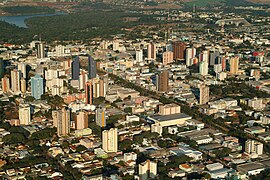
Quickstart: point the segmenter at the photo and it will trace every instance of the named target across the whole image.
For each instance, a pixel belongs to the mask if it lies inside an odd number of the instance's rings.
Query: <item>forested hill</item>
[[[1,10],[11,15],[21,15],[38,14],[50,14],[55,13],[55,10],[48,7],[42,6],[9,6],[1,8]]]

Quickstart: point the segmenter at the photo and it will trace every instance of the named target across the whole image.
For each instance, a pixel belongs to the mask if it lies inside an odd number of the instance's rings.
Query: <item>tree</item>
[[[131,140],[127,139],[126,140],[120,141],[118,142],[119,146],[119,149],[124,152],[128,152],[132,151],[132,147],[131,147],[133,143]]]
[[[32,102],[36,99],[35,98],[31,96],[27,96],[25,99],[26,102]]]
[[[87,150],[87,148],[85,146],[81,145],[80,145],[76,147],[76,152],[82,152]]]
[[[52,139],[55,134],[56,136],[56,130],[57,132],[56,128],[49,128],[47,127],[39,131],[33,133],[31,136],[32,139]]]
[[[125,113],[132,114],[132,107],[126,107],[124,110]]]
[[[3,137],[3,141],[4,143],[9,145],[21,143],[24,143],[26,139],[24,135],[19,133],[11,133],[13,134],[9,134]]]

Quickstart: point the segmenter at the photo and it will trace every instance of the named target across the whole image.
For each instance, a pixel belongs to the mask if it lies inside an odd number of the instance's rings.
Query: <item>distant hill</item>
[[[233,6],[247,6],[263,4],[269,4],[270,6],[270,0],[184,0],[184,3],[189,6],[193,6],[194,5],[198,7],[214,6],[218,5]]]

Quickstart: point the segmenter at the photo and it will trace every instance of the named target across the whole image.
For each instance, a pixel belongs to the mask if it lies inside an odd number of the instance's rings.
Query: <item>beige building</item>
[[[56,110],[52,112],[53,121],[53,125],[57,128],[57,132],[58,136],[65,136],[69,134],[70,132],[70,110],[68,108],[64,107],[63,106],[62,110]]]
[[[179,109],[181,109],[179,105],[175,104],[168,104],[164,105],[160,105],[159,108],[159,114],[162,115],[167,115],[180,113],[181,110]]]
[[[233,57],[235,58],[231,58],[230,61],[230,73],[233,74],[238,74],[239,68],[239,57]]]
[[[208,103],[209,101],[209,87],[204,84],[201,84],[199,88],[199,104],[203,105],[204,104]]]
[[[19,71],[15,69],[11,71],[11,89],[13,92],[14,93],[19,93],[20,91],[20,83],[21,75],[20,71]]]
[[[145,180],[153,178],[155,178],[157,174],[157,163],[149,160],[148,160],[140,164],[139,165],[139,174],[140,180]]]
[[[21,93],[26,93],[27,88],[26,87],[26,81],[23,77],[20,81],[21,87]]]
[[[81,111],[76,115],[75,126],[76,130],[80,130],[83,129],[88,128],[88,114],[86,112],[82,111]]]
[[[263,104],[263,100],[259,98],[255,98],[253,99],[249,99],[248,102],[248,106],[253,108],[255,110],[261,110],[266,106]]]
[[[30,106],[28,105],[22,105],[24,106],[20,106],[19,109],[19,115],[20,125],[29,125],[31,120]]]
[[[168,64],[173,63],[173,52],[169,51],[167,51],[163,53],[163,56],[162,61],[163,65],[167,65]]]
[[[102,133],[102,146],[103,150],[109,153],[110,152],[117,152],[118,150],[118,135],[117,128],[112,128],[108,130],[104,130]]]

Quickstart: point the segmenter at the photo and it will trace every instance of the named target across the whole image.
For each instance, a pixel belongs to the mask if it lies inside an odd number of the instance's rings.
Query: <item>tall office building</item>
[[[187,48],[186,51],[186,65],[189,66],[193,65],[193,60],[196,56],[196,50],[193,46],[192,48]]]
[[[169,72],[166,70],[163,71],[159,74],[158,74],[156,78],[157,82],[156,84],[157,88],[158,91],[163,92],[167,92],[169,89]]]
[[[76,130],[78,130],[88,128],[88,116],[87,112],[83,111],[81,111],[76,115],[75,126]]]
[[[10,81],[9,77],[6,76],[2,78],[2,89],[4,93],[6,93],[10,91]]]
[[[20,91],[20,83],[21,75],[20,71],[19,71],[16,69],[15,69],[11,71],[11,89],[13,92],[14,93],[19,93]]]
[[[148,44],[147,49],[147,58],[152,60],[156,60],[156,47],[155,43],[152,42]]]
[[[93,104],[93,86],[92,81],[88,81],[87,83],[86,81],[85,88],[85,103],[87,104],[91,104],[89,105]]]
[[[88,78],[91,79],[96,77],[97,71],[97,67],[96,62],[90,55],[88,58]]]
[[[38,43],[37,46],[37,58],[40,59],[45,58],[45,48],[43,43]]]
[[[143,61],[143,50],[142,49],[138,49],[137,51],[136,49],[136,63],[144,62]]]
[[[169,51],[167,51],[163,53],[162,61],[163,65],[167,65],[168,64],[173,63],[173,52]]]
[[[262,155],[263,153],[263,143],[253,140],[250,139],[246,141],[245,144],[245,152],[250,153],[248,154],[253,154]]]
[[[203,76],[209,75],[208,74],[208,62],[206,61],[201,61],[199,64],[199,73]]]
[[[214,66],[212,65],[216,64],[217,58],[219,57],[220,53],[217,49],[213,49],[215,50],[211,50],[210,53],[209,62],[210,66]]]
[[[144,180],[151,179],[155,178],[157,174],[157,163],[149,160],[147,160],[144,162],[139,164],[139,172],[140,180]]]
[[[71,66],[72,70],[72,80],[79,80],[80,72],[80,65],[79,58],[77,55],[77,58],[76,56],[72,62]]]
[[[18,65],[18,69],[21,73],[22,77],[25,79],[27,79],[27,75],[26,64],[24,63],[19,63]]]
[[[35,76],[31,78],[31,92],[32,96],[36,99],[40,99],[41,97],[42,94],[43,96],[44,92],[44,87],[43,78],[39,75],[35,75]]]
[[[234,75],[238,74],[239,66],[239,57],[234,57],[230,59],[230,73],[232,74],[236,74]]]
[[[19,109],[19,120],[21,125],[29,125],[31,120],[30,107],[29,105],[22,105],[24,106],[20,106]]]
[[[27,87],[26,80],[23,78],[22,77],[20,81],[21,87],[21,93],[26,93]]]
[[[96,122],[97,125],[101,127],[106,127],[106,115],[105,108],[100,106],[96,108],[95,116]]]
[[[71,114],[70,110],[66,107],[64,107],[60,110],[56,110],[52,112],[53,121],[53,125],[57,128],[57,132],[58,136],[65,136],[69,134],[70,132],[70,120]]]
[[[174,60],[184,60],[185,58],[185,54],[186,44],[183,42],[173,42],[173,52]]]
[[[118,135],[117,128],[112,128],[108,130],[104,130],[102,133],[102,147],[104,151],[109,152],[117,152],[118,150]]]
[[[204,84],[201,84],[199,87],[199,104],[203,105],[204,104],[208,103],[209,101],[209,87]]]
[[[5,69],[4,65],[4,61],[1,57],[0,60],[0,78],[3,78],[4,74],[4,69]]]

